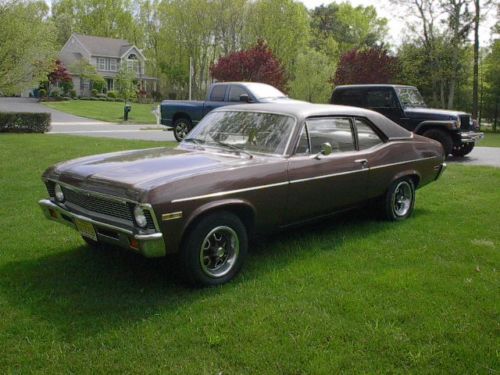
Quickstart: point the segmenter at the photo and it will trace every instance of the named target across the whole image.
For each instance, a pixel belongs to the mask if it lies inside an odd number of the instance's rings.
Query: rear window
[[[367,107],[372,108],[393,108],[397,106],[395,100],[392,90],[388,90],[384,89],[385,90],[369,90],[366,95]]]

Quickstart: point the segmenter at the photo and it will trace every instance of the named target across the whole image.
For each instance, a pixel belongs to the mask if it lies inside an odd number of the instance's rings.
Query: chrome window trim
[[[175,199],[170,202],[172,203],[178,203],[195,200],[217,197],[255,190],[260,190],[275,187],[304,182],[314,180],[350,174],[370,171],[372,169],[376,169],[409,163],[419,161],[423,161],[437,158],[437,156],[424,158],[409,160],[401,162],[386,164],[374,167],[363,168],[363,169],[352,171],[341,172],[333,174],[324,175],[307,178],[288,181],[258,186],[214,193],[190,197]]]

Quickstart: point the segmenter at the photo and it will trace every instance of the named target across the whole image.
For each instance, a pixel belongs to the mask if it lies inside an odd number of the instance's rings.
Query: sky
[[[371,5],[375,7],[379,16],[388,19],[389,38],[390,38],[389,42],[394,46],[401,44],[405,34],[405,23],[403,19],[405,15],[397,14],[402,11],[397,8],[387,0],[339,0],[335,1],[331,0],[298,0],[306,5],[307,8],[311,9],[323,4],[326,5],[333,2],[339,3],[345,1],[354,6],[369,6]],[[483,24],[480,28],[480,46],[486,46],[491,44],[492,35],[490,30],[494,22],[495,14],[495,10],[490,10]]]

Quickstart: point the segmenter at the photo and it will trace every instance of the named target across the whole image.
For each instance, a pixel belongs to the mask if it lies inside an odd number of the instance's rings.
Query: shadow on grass
[[[263,273],[272,272],[296,261],[315,255],[311,245],[327,241],[329,246],[320,246],[320,251],[336,251],[343,241],[389,230],[392,224],[374,220],[373,216],[359,211],[352,211],[347,213],[301,227],[290,229],[268,237],[258,239],[252,242],[248,269],[243,272],[244,276],[221,288],[191,289],[182,285],[173,259],[150,260],[134,254],[114,249],[100,251],[92,250],[85,246],[33,260],[8,263],[0,268],[0,287],[10,303],[38,318],[47,321],[65,335],[78,336],[88,336],[148,318],[160,312],[173,311],[194,303],[201,298],[222,293],[227,288],[234,288],[257,278]],[[415,216],[426,215],[427,211],[417,210]]]

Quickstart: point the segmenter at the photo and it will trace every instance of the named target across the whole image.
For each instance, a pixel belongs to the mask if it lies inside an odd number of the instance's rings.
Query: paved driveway
[[[146,124],[148,125],[128,125],[115,124],[77,116],[69,114],[53,109],[47,107],[39,103],[36,99],[26,98],[0,98],[0,111],[39,112],[46,112],[51,113],[52,125],[52,130],[47,134],[63,134],[78,135],[94,137],[103,137],[125,139],[135,139],[159,141],[176,141],[171,131],[165,131],[165,127],[161,126]]]
[[[446,160],[447,162],[467,165],[476,165],[491,166],[500,168],[500,148],[494,147],[475,147],[471,153],[465,157],[459,158],[452,157]]]

